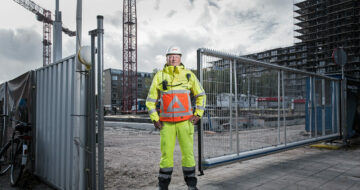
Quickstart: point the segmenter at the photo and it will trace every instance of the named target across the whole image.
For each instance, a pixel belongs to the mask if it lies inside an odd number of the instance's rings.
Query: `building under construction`
[[[265,61],[318,73],[331,74],[341,74],[341,67],[335,63],[332,55],[335,48],[343,47],[347,55],[347,63],[345,66],[345,72],[346,76],[351,78],[360,79],[360,25],[360,2],[357,0],[310,0],[300,1],[294,1],[294,12],[295,38],[299,40],[295,45],[289,47],[273,49],[245,56]]]

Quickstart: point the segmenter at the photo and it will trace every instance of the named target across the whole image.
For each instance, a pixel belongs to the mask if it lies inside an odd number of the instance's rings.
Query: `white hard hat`
[[[182,55],[181,50],[180,48],[176,46],[173,46],[169,48],[166,53],[166,56],[170,54],[175,54]]]

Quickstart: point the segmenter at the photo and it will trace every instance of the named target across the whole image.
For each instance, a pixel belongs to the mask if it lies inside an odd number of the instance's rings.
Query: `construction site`
[[[333,0],[293,0],[294,45],[245,54],[232,53],[198,46],[193,54],[179,54],[185,59],[192,56],[196,63],[196,68],[191,68],[203,90],[206,101],[201,119],[191,131],[198,189],[344,189],[351,190],[360,189],[360,32],[360,2],[356,0],[337,1]],[[161,117],[164,107],[163,92],[155,99],[150,98],[150,89],[158,69],[154,67],[151,72],[141,70],[139,51],[142,47],[138,36],[144,23],[138,20],[139,11],[136,0],[121,0],[121,43],[117,44],[121,52],[120,68],[106,68],[107,52],[112,51],[106,47],[107,21],[107,17],[102,15],[91,18],[82,18],[83,0],[76,0],[76,28],[72,29],[63,24],[60,2],[56,0],[54,15],[49,7],[44,8],[31,0],[13,0],[13,2],[31,12],[42,25],[42,66],[0,83],[0,189],[65,189],[69,190],[88,189],[160,189],[159,164],[162,158],[161,139],[163,132],[149,116],[156,111]],[[178,138],[174,152],[174,164],[169,189],[192,189],[184,181],[183,153]],[[63,56],[63,34],[75,41],[75,50],[70,56]],[[192,90],[188,97],[191,111],[194,115],[199,106],[198,96]],[[83,30],[83,19],[91,19],[93,27]],[[164,81],[159,85],[166,95],[168,89],[186,84],[164,86]],[[156,109],[149,109],[148,101],[153,101]],[[216,2],[208,1],[208,5],[218,9]],[[32,128],[25,132],[18,129],[23,126]],[[169,64],[165,55],[161,58],[164,63]],[[173,110],[179,109],[171,99]],[[85,38],[91,45],[84,45]],[[21,171],[16,170],[16,163]]]

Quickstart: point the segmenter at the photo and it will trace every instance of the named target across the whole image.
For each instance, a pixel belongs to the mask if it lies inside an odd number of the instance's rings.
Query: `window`
[[[118,76],[114,75],[112,75],[112,80],[118,80]]]
[[[277,51],[271,51],[271,56],[273,56],[277,55]]]
[[[274,57],[270,59],[270,62],[274,62],[277,61],[277,57]]]

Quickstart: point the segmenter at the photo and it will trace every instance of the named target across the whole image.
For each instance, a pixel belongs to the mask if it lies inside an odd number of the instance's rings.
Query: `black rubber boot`
[[[168,187],[171,181],[171,177],[173,169],[174,168],[160,168],[159,173],[158,182],[159,190],[168,190]]]
[[[183,167],[183,169],[184,179],[187,185],[189,190],[198,190],[196,186],[197,184],[197,178],[195,176],[195,167]]]
[[[158,176],[159,183],[158,181],[159,189],[160,190],[168,190],[168,187],[170,183],[171,179],[171,178],[166,179],[159,177]]]
[[[196,188],[197,182],[197,178],[195,177],[184,177],[186,183],[188,187],[188,190],[198,190],[197,186]]]

